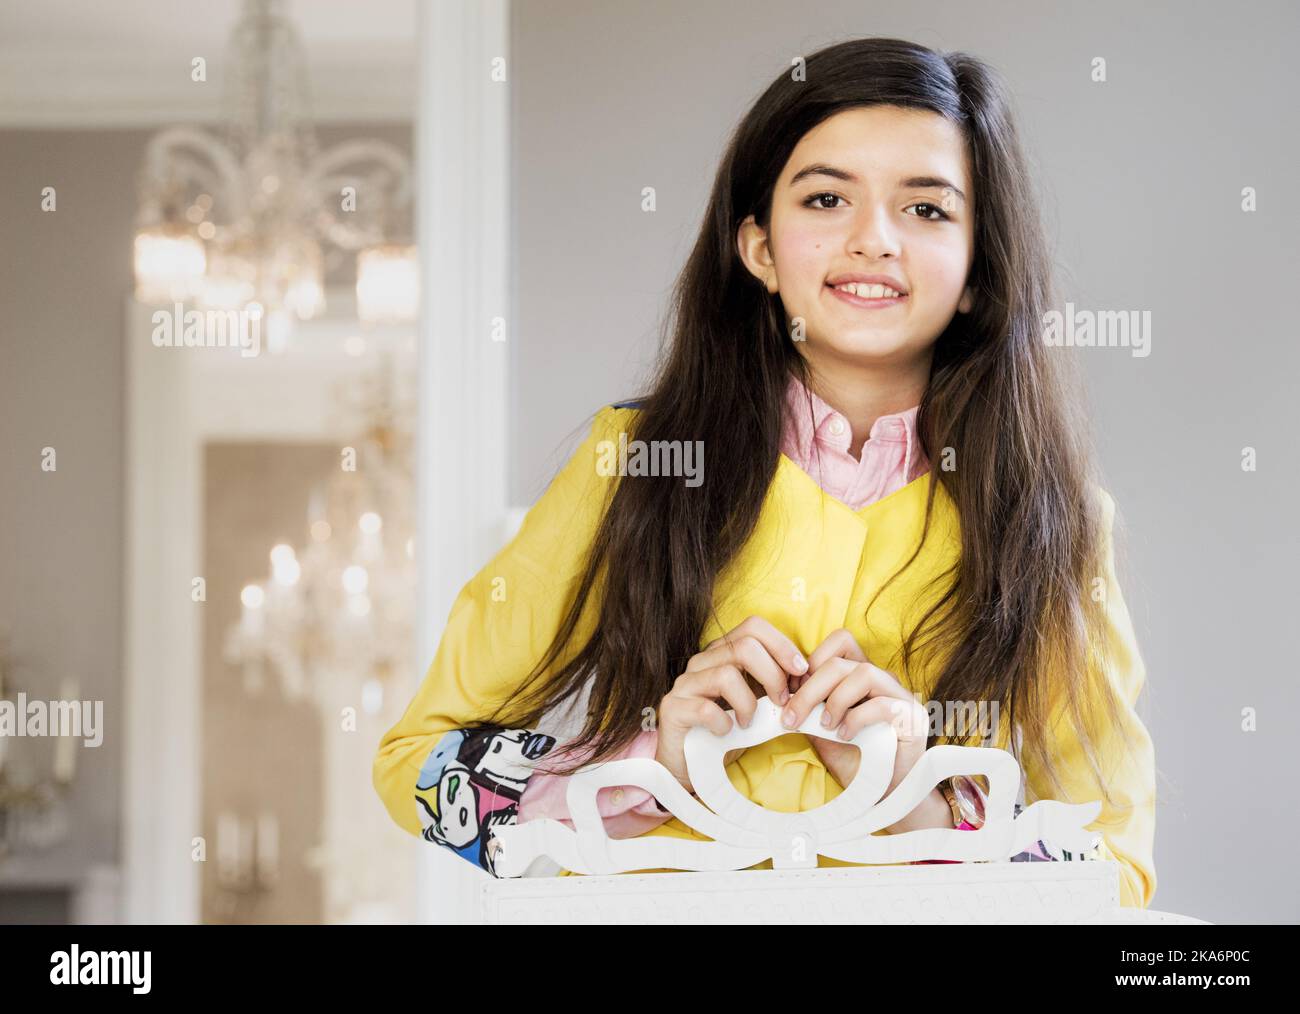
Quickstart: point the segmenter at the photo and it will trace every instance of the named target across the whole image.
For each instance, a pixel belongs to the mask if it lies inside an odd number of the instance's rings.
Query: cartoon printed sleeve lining
[[[416,788],[423,838],[450,849],[493,875],[500,845],[493,831],[498,827],[541,817],[557,818],[572,827],[564,797],[568,776],[546,775],[537,792],[531,789],[543,776],[534,772],[535,764],[555,748],[557,737],[524,729],[484,728],[451,730],[442,737],[422,767]],[[634,837],[672,817],[644,788],[610,786],[599,790],[596,802],[611,838]],[[611,759],[654,755],[658,735],[652,731],[640,735]]]
[[[493,828],[517,822],[519,801],[527,783],[533,763],[556,745],[554,737],[522,729],[489,728],[454,730],[444,734],[421,768],[415,791],[424,839],[449,848],[492,874],[498,847]]]

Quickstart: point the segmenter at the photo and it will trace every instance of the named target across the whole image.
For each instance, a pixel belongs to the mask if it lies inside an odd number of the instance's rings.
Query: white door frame
[[[199,920],[199,869],[191,857],[193,837],[200,835],[199,723],[201,606],[191,600],[191,581],[201,574],[201,445],[190,415],[192,350],[151,346],[151,309],[128,297],[125,310],[126,415],[123,605],[124,750],[123,917],[127,923],[193,923]]]
[[[435,654],[450,610],[460,589],[499,548],[507,525],[508,341],[493,341],[492,321],[499,317],[513,334],[510,299],[509,14],[509,0],[444,0],[419,6],[419,68],[417,240],[421,259],[417,546],[420,574],[415,672],[422,678]],[[418,917],[423,922],[456,923],[474,921],[476,890],[484,875],[450,852],[413,838],[413,847],[419,848]]]

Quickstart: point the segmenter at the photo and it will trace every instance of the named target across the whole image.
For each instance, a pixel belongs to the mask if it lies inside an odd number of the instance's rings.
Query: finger
[[[869,662],[864,663],[870,668],[873,680],[873,693],[885,696],[895,697],[915,702],[916,698],[912,692],[902,685],[900,681],[890,672]]]
[[[893,725],[899,744],[910,744],[928,739],[928,713],[915,701],[905,701],[898,698],[886,696],[876,696],[848,710],[836,730],[839,737],[844,740],[850,740],[868,725],[883,722]]]
[[[766,688],[750,674],[742,669],[749,687],[756,697],[767,694]]]
[[[796,728],[802,723],[817,704],[825,700],[829,694],[859,663],[849,660],[834,657],[829,659],[816,670],[811,673],[787,704],[782,716],[782,723],[787,728]]]
[[[714,701],[707,698],[696,698],[689,712],[689,726],[703,726],[708,728],[717,736],[727,735],[733,729],[733,718]]]
[[[724,642],[735,641],[746,636],[753,636],[766,648],[773,659],[790,675],[801,675],[811,670],[808,662],[791,639],[762,617],[751,615],[731,631],[709,644],[705,650],[711,649]]]
[[[733,718],[714,700],[707,696],[687,696],[674,693],[664,697],[659,710],[659,720],[661,729],[673,728],[683,733],[696,726],[705,726],[718,735],[724,735],[733,729]]]
[[[789,675],[772,657],[767,647],[752,635],[747,635],[729,643],[724,642],[692,658],[696,670],[727,664],[737,665],[754,678],[776,705],[781,706],[789,699]]]
[[[862,662],[868,661],[853,635],[844,627],[829,634],[808,658],[809,671],[814,671],[830,657],[843,657]]]
[[[744,674],[738,666],[730,663],[685,674],[679,679],[673,691],[712,700],[720,698],[726,701],[736,713],[739,724],[746,728],[751,724],[758,700],[749,686]]]
[[[738,723],[742,728],[747,728],[751,725],[757,706],[757,698],[751,689],[743,671],[735,664],[727,664],[712,670],[716,675],[717,683],[716,696],[721,698],[729,704],[736,715]]]
[[[916,699],[915,695],[904,687],[891,673],[869,662],[848,662],[863,670],[868,684],[868,692],[865,696],[878,696],[895,698],[915,703]]]
[[[852,663],[854,667],[827,696],[821,722],[823,727],[834,729],[842,722],[848,710],[870,698],[872,694],[872,678],[868,665],[864,663]],[[881,697],[888,696],[876,694]]]

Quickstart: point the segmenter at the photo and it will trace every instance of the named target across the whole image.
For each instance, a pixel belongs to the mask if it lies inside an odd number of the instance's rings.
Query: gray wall
[[[1149,676],[1145,709],[1160,771],[1155,907],[1218,921],[1296,921],[1300,913],[1297,875],[1282,871],[1279,845],[1300,830],[1285,723],[1298,704],[1291,635],[1299,552],[1294,527],[1297,346],[1289,298],[1298,264],[1291,182],[1300,159],[1291,103],[1300,86],[1294,51],[1300,15],[1291,3],[1144,3],[862,3],[857,0],[666,0],[652,4],[551,0],[514,6],[513,51],[517,289],[512,470],[513,501],[530,504],[583,432],[584,416],[632,391],[653,355],[668,288],[690,247],[727,133],[761,89],[797,55],[854,35],[892,35],[977,54],[1001,68],[1016,94],[1067,296],[1080,307],[1152,311],[1152,354],[1143,360],[1117,348],[1083,354],[1103,467],[1127,529],[1127,565],[1121,573]],[[1243,185],[1258,189],[1259,211],[1246,215],[1238,207]],[[1092,84],[1088,66],[1095,55],[1107,59],[1109,82]],[[658,212],[640,211],[640,189],[657,187]],[[1258,472],[1240,470],[1244,446],[1258,449]],[[1258,732],[1240,731],[1245,707],[1258,712]]]
[[[51,698],[65,675],[78,678],[83,698],[104,701],[104,740],[99,749],[78,751],[78,773],[71,801],[75,822],[73,837],[43,861],[72,869],[94,861],[117,863],[122,801],[122,616],[124,417],[123,299],[132,287],[131,234],[135,203],[131,184],[146,134],[135,131],[0,131],[0,219],[3,223],[4,270],[0,277],[0,452],[4,477],[0,490],[0,627],[11,634],[14,653],[33,668],[18,674],[30,697]],[[41,448],[56,448],[57,472],[40,471]],[[57,188],[57,211],[39,210],[44,186]]]

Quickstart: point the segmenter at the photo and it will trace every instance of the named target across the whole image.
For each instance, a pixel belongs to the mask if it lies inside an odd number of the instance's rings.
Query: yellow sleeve
[[[1120,893],[1122,906],[1147,908],[1157,887],[1153,856],[1156,790],[1154,752],[1151,736],[1134,708],[1145,679],[1145,668],[1136,639],[1133,625],[1116,577],[1113,538],[1115,503],[1109,493],[1102,489],[1105,573],[1106,633],[1111,654],[1110,665],[1105,675],[1122,703],[1120,719],[1134,748],[1127,752],[1119,729],[1111,728],[1096,734],[1095,748],[1115,805],[1105,803],[1076,732],[1070,722],[1056,722],[1051,751],[1059,778],[1068,791],[1068,802],[1104,801],[1099,817],[1087,827],[1103,836],[1097,857],[1120,863]],[[1026,767],[1027,803],[1037,798],[1052,798],[1049,781],[1027,758]]]
[[[606,406],[597,413],[588,436],[527,514],[518,533],[460,591],[452,607],[436,653],[419,688],[400,720],[382,737],[373,764],[373,783],[394,822],[413,834],[423,834],[417,790],[420,774],[444,735],[483,721],[509,696],[543,656],[561,625],[613,484],[599,466],[602,440],[616,441],[626,410]],[[560,666],[575,656],[592,632],[597,604],[593,592],[574,636],[557,661]],[[497,724],[509,725],[508,711]]]

